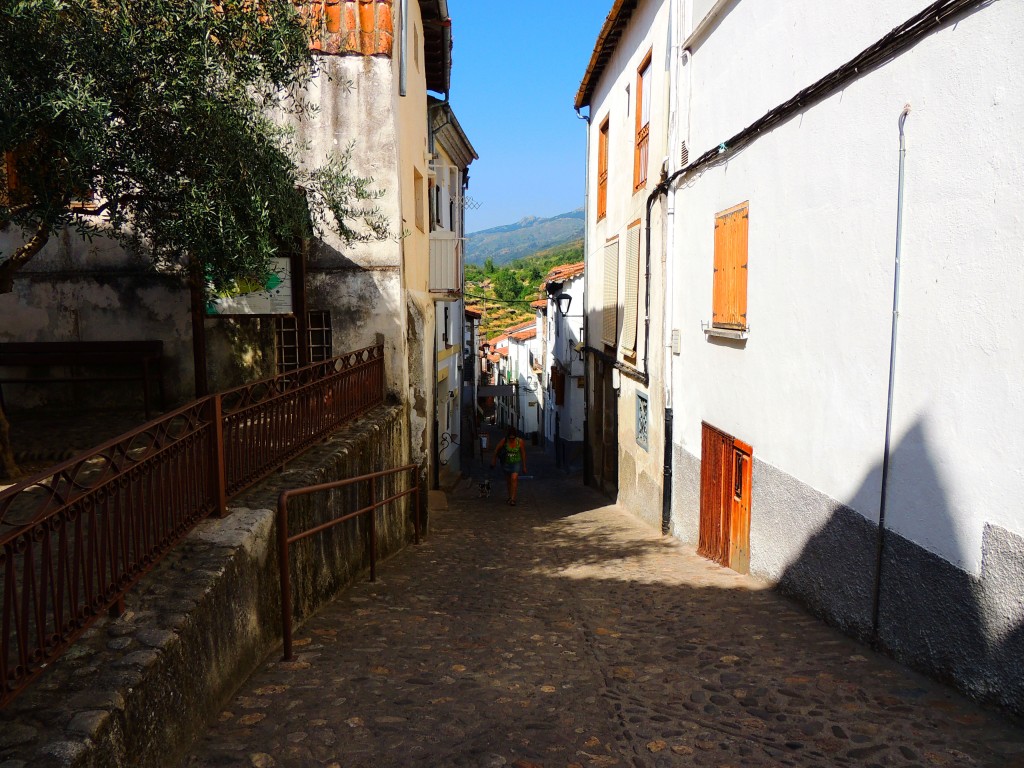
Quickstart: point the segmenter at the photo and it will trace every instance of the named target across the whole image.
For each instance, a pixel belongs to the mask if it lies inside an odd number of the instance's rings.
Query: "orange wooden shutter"
[[[606,119],[599,129],[598,162],[597,216],[597,219],[605,218],[607,211],[608,154],[609,119]]]
[[[715,220],[714,276],[713,291],[713,311],[712,324],[717,327],[747,329],[748,226],[749,218],[748,202],[736,207],[717,214]]]
[[[637,71],[635,112],[636,116],[636,138],[634,154],[634,192],[646,186],[649,148],[650,94],[650,84],[652,52],[648,52]]]

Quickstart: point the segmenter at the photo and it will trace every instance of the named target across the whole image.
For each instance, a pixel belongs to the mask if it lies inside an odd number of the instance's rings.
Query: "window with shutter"
[[[602,305],[602,340],[605,345],[615,347],[617,342],[618,318],[617,314],[618,292],[618,240],[614,239],[606,244],[604,252],[603,298]]]
[[[598,157],[597,211],[597,219],[601,220],[607,215],[608,154],[609,120],[607,117],[599,128]]]
[[[652,52],[648,52],[637,72],[636,98],[637,102],[636,115],[636,139],[634,157],[634,192],[646,187],[649,155],[649,134],[651,95],[651,66]]]
[[[624,309],[620,346],[623,351],[631,356],[635,354],[636,350],[639,290],[640,256],[640,220],[630,225],[626,235],[626,247],[625,282],[623,295]]]
[[[744,330],[748,327],[747,316],[748,238],[749,204],[745,202],[737,206],[717,214],[715,220],[713,303],[712,326],[717,327]]]

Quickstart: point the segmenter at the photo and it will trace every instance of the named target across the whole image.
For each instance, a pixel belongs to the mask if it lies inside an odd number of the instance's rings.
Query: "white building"
[[[546,276],[544,308],[541,320],[544,324],[543,342],[544,358],[543,371],[544,393],[544,427],[545,443],[555,455],[556,465],[565,469],[583,468],[583,442],[586,408],[584,383],[584,262],[554,267]]]
[[[470,164],[478,157],[447,101],[429,97],[431,155],[429,167],[428,192],[430,215],[430,264],[429,289],[434,301],[434,351],[435,367],[433,447],[435,473],[433,485],[448,487],[459,479],[463,454],[459,449],[461,438],[466,436],[463,424],[463,368],[465,357],[465,308],[463,298],[464,271],[463,264],[465,237],[464,204]]]
[[[664,269],[660,253],[664,224],[661,207],[656,207],[648,223],[647,200],[660,180],[667,139],[668,37],[668,0],[616,1],[605,23],[576,98],[576,109],[589,108],[587,207],[585,237],[586,284],[587,422],[584,475],[589,482],[650,523],[661,526],[664,453],[663,324],[646,320],[662,316],[662,292]]]
[[[1024,481],[1016,455],[1024,446],[1024,343],[1008,332],[1023,313],[1024,285],[1018,270],[1024,233],[1024,157],[1018,148],[1024,117],[1024,60],[1020,53],[1024,14],[1019,3],[900,0],[853,5],[670,0],[666,18],[636,6],[605,66],[625,77],[648,44],[644,35],[670,38],[658,66],[668,78],[666,180],[652,204],[665,215],[665,242],[652,248],[653,263],[665,258],[664,315],[652,310],[652,326],[663,326],[671,368],[658,384],[672,413],[670,532],[721,563],[775,582],[829,621],[922,670],[1020,714],[1024,706]],[[622,91],[607,71],[590,99],[593,137],[604,118],[595,108]],[[593,222],[599,169],[592,151],[588,221]]]

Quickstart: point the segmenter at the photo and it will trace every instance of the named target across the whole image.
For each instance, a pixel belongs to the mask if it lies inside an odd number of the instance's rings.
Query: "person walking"
[[[502,460],[502,470],[505,474],[508,494],[507,503],[515,507],[516,502],[518,479],[520,473],[525,471],[526,466],[525,453],[525,447],[522,438],[518,437],[515,427],[509,426],[505,437],[496,445],[491,466],[495,466],[500,456]]]

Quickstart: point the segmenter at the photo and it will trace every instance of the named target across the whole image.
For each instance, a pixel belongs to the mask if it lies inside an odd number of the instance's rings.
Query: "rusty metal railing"
[[[292,660],[292,606],[290,568],[290,545],[353,519],[364,516],[368,518],[366,533],[369,556],[370,580],[375,582],[377,553],[376,530],[376,510],[410,495],[414,496],[414,543],[419,545],[421,532],[422,498],[420,479],[420,468],[414,464],[327,483],[284,491],[279,495],[277,515],[277,530],[282,609],[283,660]],[[311,529],[289,536],[288,501],[294,497],[335,490],[356,485],[360,483],[369,483],[369,504]],[[405,473],[411,473],[411,488],[388,495],[378,500],[378,481]]]
[[[205,516],[225,513],[227,501],[262,479],[345,421],[384,401],[383,347],[378,345],[242,388],[198,400],[0,492],[0,709],[8,704],[109,608],[122,605],[124,594]]]
[[[225,487],[227,496],[232,497],[255,484],[318,441],[338,425],[381,403],[384,387],[383,345],[376,345],[219,394],[223,416],[225,457]]]

